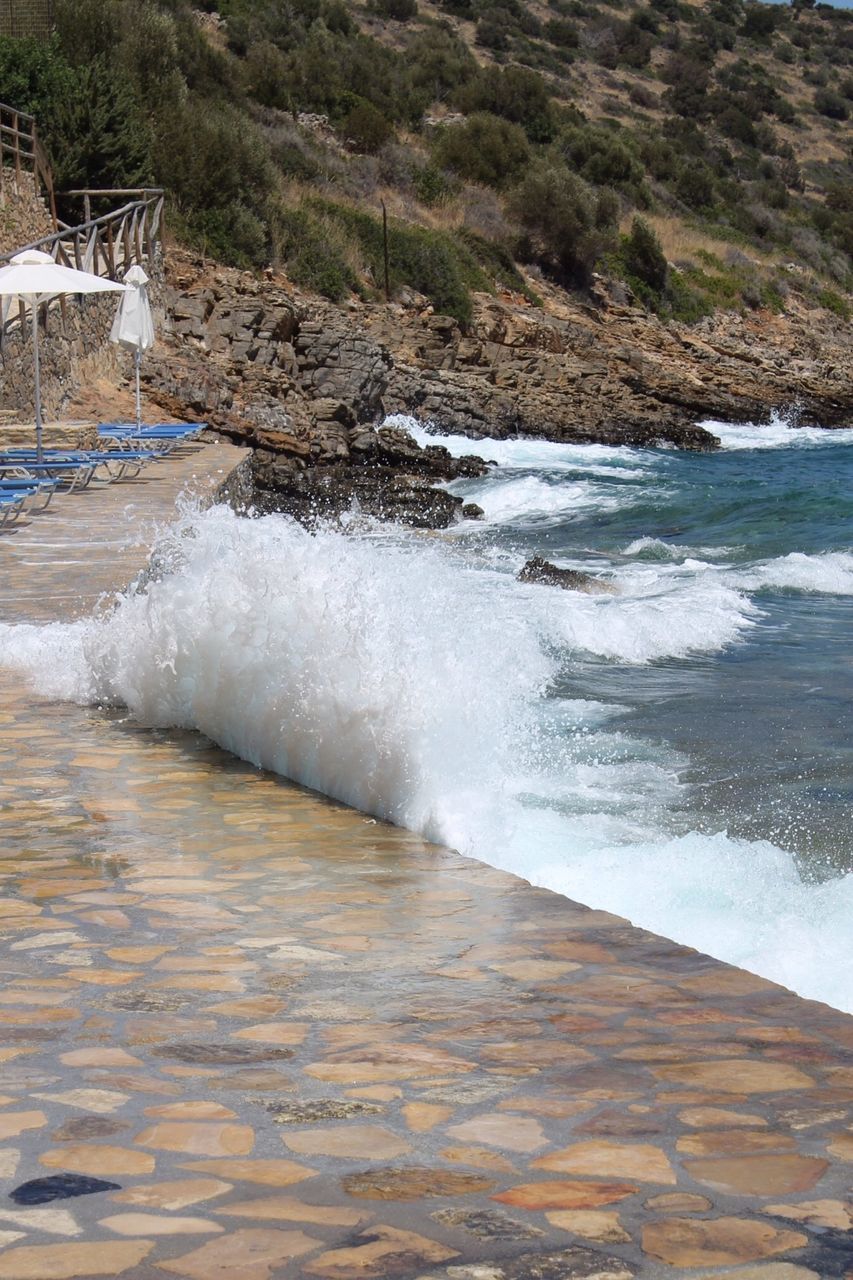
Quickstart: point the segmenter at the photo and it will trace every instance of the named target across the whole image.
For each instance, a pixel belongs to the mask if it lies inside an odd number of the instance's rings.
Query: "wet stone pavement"
[[[302,1276],[327,1280],[554,1280],[689,1276],[773,1280],[853,1276],[853,1020],[775,986],[373,820],[235,760],[197,735],[141,730],[120,711],[42,702],[0,671],[0,1280],[122,1277],[126,1280],[270,1280]],[[0,617],[28,616],[9,574],[0,586]]]

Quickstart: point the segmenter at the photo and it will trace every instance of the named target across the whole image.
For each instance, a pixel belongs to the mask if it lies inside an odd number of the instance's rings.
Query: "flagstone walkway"
[[[158,523],[173,519],[177,495],[185,493],[205,502],[248,452],[227,443],[191,444],[165,458],[146,465],[138,476],[107,485],[93,483],[82,491],[55,493],[46,511],[38,513],[0,533],[0,621],[19,616],[35,621],[65,620],[90,613],[101,598],[127,585],[148,562],[149,549]]]
[[[241,763],[194,734],[143,731],[119,711],[43,703],[0,674],[0,1280],[66,1280],[102,1276],[155,1280],[317,1280],[557,1280],[684,1276],[779,1280],[853,1276],[853,1020],[763,981],[378,822]],[[27,578],[8,588],[9,552],[0,550],[0,619],[60,616],[106,589],[106,561],[76,556],[72,569],[27,556]],[[107,491],[79,498],[78,538],[91,545],[109,521],[97,508]]]

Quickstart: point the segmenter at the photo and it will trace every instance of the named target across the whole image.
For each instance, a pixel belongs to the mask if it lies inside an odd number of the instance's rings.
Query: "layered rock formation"
[[[370,514],[441,527],[457,516],[462,503],[432,489],[433,483],[472,473],[473,461],[461,465],[443,451],[421,450],[405,434],[372,431],[387,413],[409,413],[445,431],[477,437],[529,435],[564,441],[645,446],[662,443],[690,449],[713,449],[718,442],[695,422],[702,417],[760,421],[772,412],[795,408],[801,420],[831,427],[853,419],[853,356],[842,324],[823,312],[741,315],[723,312],[695,326],[666,324],[599,284],[587,304],[555,293],[541,309],[516,298],[479,295],[469,333],[413,297],[407,306],[351,303],[340,307],[302,295],[269,271],[264,279],[218,267],[214,273],[186,254],[175,254],[166,301],[170,319],[165,346],[147,362],[148,393],[170,412],[203,415],[217,429],[256,448],[253,471],[261,505],[299,514],[337,514],[355,503]]]

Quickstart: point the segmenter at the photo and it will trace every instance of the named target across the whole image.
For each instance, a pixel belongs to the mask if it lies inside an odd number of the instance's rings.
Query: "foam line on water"
[[[649,490],[625,484],[608,485],[591,480],[564,480],[557,482],[545,480],[536,475],[517,475],[507,472],[485,477],[475,481],[460,481],[448,486],[450,490],[476,502],[482,508],[486,523],[523,527],[564,522],[573,518],[597,512],[616,510],[636,503],[648,497]]]
[[[121,599],[114,613],[78,624],[0,628],[0,662],[26,674],[44,694],[125,705],[143,725],[194,728],[244,758],[541,884],[616,913],[843,1007],[853,1006],[853,976],[845,968],[853,876],[812,887],[800,882],[791,856],[768,845],[677,832],[669,809],[680,792],[679,761],[670,753],[612,732],[599,706],[550,705],[546,690],[577,636],[556,647],[552,608],[564,593],[518,584],[510,574],[466,564],[457,550],[417,537],[358,538],[322,530],[313,537],[286,518],[271,516],[249,522],[219,507],[184,519],[161,552],[173,571]],[[572,606],[598,608],[593,598],[577,597]],[[662,612],[660,636],[673,619]]]
[[[853,595],[853,554],[846,552],[828,552],[812,555],[797,552],[793,552],[740,572],[736,576],[739,583],[748,589],[756,591],[778,588],[820,594]]]
[[[761,450],[768,449],[836,446],[840,443],[853,443],[853,427],[828,429],[822,428],[797,427],[793,416],[774,412],[768,424],[732,424],[709,419],[699,423],[719,438],[724,450]]]
[[[454,457],[473,454],[501,466],[519,470],[545,469],[550,470],[597,469],[600,474],[632,475],[635,471],[646,469],[651,465],[650,459],[637,449],[619,446],[567,444],[530,437],[517,437],[506,439],[476,438],[442,433],[407,415],[398,414],[386,418],[384,425],[405,428],[422,447],[437,445],[445,447]]]

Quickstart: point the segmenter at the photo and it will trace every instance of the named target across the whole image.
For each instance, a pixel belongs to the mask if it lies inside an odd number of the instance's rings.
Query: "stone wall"
[[[53,224],[45,202],[34,190],[34,181],[31,173],[23,172],[20,176],[19,191],[15,189],[16,174],[14,169],[6,164],[3,169],[3,194],[0,200],[0,254],[12,253],[22,246],[32,243],[54,232]]]

